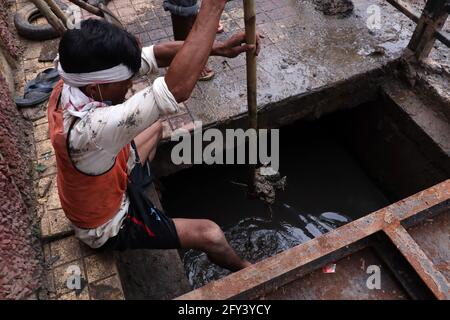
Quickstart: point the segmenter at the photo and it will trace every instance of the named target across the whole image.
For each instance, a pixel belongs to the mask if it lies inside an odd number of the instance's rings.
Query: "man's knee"
[[[150,126],[148,136],[147,138],[157,142],[162,139],[163,132],[163,128],[162,121],[158,120]]]
[[[201,246],[205,249],[210,249],[220,247],[224,245],[226,241],[223,232],[217,224],[210,220],[204,220],[200,228],[199,232],[201,236],[202,242]]]

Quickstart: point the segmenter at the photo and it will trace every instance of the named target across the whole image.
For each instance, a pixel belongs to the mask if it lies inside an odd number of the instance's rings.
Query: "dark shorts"
[[[198,14],[199,8],[198,1],[196,0],[164,0],[163,5],[164,10],[170,12],[175,15],[182,16],[195,16]]]
[[[138,160],[130,175],[127,187],[127,192],[130,202],[127,216],[124,221],[119,232],[116,236],[109,239],[99,250],[118,250],[120,251],[128,249],[176,249],[180,248],[180,243],[173,220],[157,209],[148,196],[146,189],[151,185],[152,181],[149,171],[149,166],[148,162],[144,167]]]

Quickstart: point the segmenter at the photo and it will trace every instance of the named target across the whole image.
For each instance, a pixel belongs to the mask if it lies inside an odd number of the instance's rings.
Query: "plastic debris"
[[[362,56],[381,56],[386,54],[386,49],[383,47],[379,45],[375,45],[377,46],[366,46],[358,51],[358,54]]]
[[[323,273],[335,273],[336,271],[336,265],[335,263],[332,263],[328,264],[322,268]]]
[[[361,258],[360,260],[361,264],[361,270],[366,271],[366,264],[365,259]]]

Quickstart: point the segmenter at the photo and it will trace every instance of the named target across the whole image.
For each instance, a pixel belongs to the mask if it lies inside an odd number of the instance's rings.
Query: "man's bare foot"
[[[199,80],[200,81],[207,81],[211,80],[214,76],[215,74],[213,70],[207,66],[205,66],[200,75]]]

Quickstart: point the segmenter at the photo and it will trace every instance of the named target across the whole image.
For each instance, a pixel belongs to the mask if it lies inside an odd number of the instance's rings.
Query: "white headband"
[[[123,81],[131,78],[134,74],[128,67],[123,64],[118,65],[108,69],[93,72],[83,73],[67,73],[63,70],[61,65],[59,61],[59,54],[54,61],[54,62],[61,77],[65,84],[74,87],[82,87],[91,84],[111,83]]]

